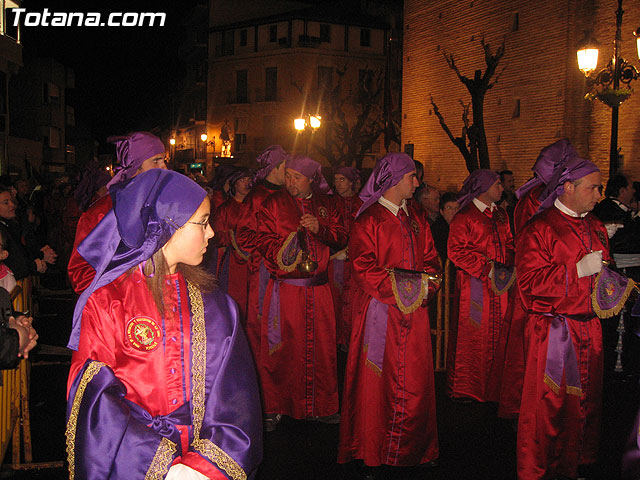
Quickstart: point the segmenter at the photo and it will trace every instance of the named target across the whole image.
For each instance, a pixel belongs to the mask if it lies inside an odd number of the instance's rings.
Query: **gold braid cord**
[[[249,260],[250,256],[243,252],[239,247],[236,240],[234,231],[232,230],[231,229],[230,234],[231,243],[238,256],[245,261]]]
[[[299,249],[295,260],[291,265],[285,265],[283,262],[283,256],[285,251],[291,242],[295,239],[297,235],[297,231],[289,234],[284,242],[277,255],[277,259],[278,267],[283,271],[287,272],[291,272],[295,270],[300,262],[302,257],[302,250]]]
[[[411,305],[405,306],[400,297],[396,280],[395,273],[392,271],[389,272],[393,292],[397,307],[404,314],[409,314],[415,311],[420,307],[428,292],[428,288],[426,284],[428,279],[426,275],[423,275],[420,283],[420,287],[421,291],[416,299]]]
[[[191,339],[193,352],[192,357],[192,411],[194,440],[191,445],[199,453],[222,469],[234,480],[246,480],[247,476],[241,467],[223,450],[208,439],[200,439],[205,410],[205,403],[206,347],[206,333],[203,302],[201,292],[196,286],[189,282],[188,289],[192,314],[192,326]]]
[[[74,398],[65,434],[66,436],[66,448],[69,466],[69,479],[73,480],[75,476],[75,444],[78,416],[84,393],[88,384],[105,364],[101,362],[94,361],[86,368],[82,377]]]
[[[145,476],[145,480],[160,480],[164,479],[173,461],[173,457],[177,450],[176,444],[167,438],[163,437],[159,445],[155,455]]]

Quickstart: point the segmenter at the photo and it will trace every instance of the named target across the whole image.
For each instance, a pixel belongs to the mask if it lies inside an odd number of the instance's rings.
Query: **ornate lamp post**
[[[307,115],[304,117],[298,118],[294,120],[294,126],[295,130],[299,133],[305,132],[305,155],[308,154],[308,149],[309,145],[310,137],[321,125],[321,117],[318,115]]]
[[[612,58],[606,66],[596,73],[592,75],[597,66],[598,50],[597,42],[588,38],[583,41],[577,53],[579,68],[585,75],[591,90],[585,97],[590,100],[596,98],[611,108],[612,112],[610,154],[610,175],[616,172],[620,166],[617,142],[618,138],[618,118],[620,105],[629,98],[632,92],[629,84],[638,78],[640,74],[636,68],[619,54],[621,35],[622,17],[624,12],[622,8],[622,0],[618,0],[618,7],[616,11],[616,32],[614,42],[614,50]],[[640,57],[640,36],[638,42],[638,51]],[[636,35],[640,34],[640,29],[637,29]]]

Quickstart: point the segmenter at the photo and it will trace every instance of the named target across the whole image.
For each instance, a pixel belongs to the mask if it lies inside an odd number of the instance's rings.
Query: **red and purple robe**
[[[165,310],[163,315],[158,311],[140,268],[93,292],[84,309],[78,350],[73,355],[68,384],[67,429],[67,448],[70,472],[77,478],[106,479],[126,479],[163,478],[172,464],[182,463],[213,479],[243,479],[253,476],[262,456],[261,414],[255,372],[233,300],[217,289],[206,294],[185,281],[180,273],[167,276],[164,294]]]
[[[78,221],[74,243],[68,264],[68,274],[71,286],[77,294],[81,294],[91,283],[95,276],[95,269],[90,265],[86,261],[77,251],[78,246],[112,208],[112,201],[111,197],[108,193],[92,204],[87,211],[83,212]]]
[[[348,347],[352,321],[351,302],[351,266],[347,250],[342,250],[332,255],[329,267],[329,272],[330,284],[332,292],[337,325],[337,338],[339,344]],[[348,236],[356,214],[363,202],[356,194],[349,197],[343,197],[336,195],[332,197],[334,199],[343,219],[346,232]],[[336,258],[343,252],[347,257],[346,259]]]
[[[260,350],[257,361],[263,397],[264,410],[266,414],[282,413],[298,419],[336,414],[338,408],[336,349],[336,323],[327,271],[331,248],[340,249],[345,245],[346,235],[340,215],[331,197],[316,193],[305,199],[296,199],[285,190],[281,190],[266,198],[257,214],[257,229],[254,243],[264,258],[266,268],[270,274],[262,309]],[[302,256],[296,237],[302,214],[310,214],[318,219],[320,226],[317,235],[304,229],[311,258],[317,262],[318,269],[311,275],[298,271],[296,267]]]
[[[601,325],[592,308],[591,294],[594,287],[595,275],[578,278],[576,263],[591,251],[602,250],[604,261],[609,258],[607,233],[601,222],[591,214],[583,218],[569,216],[554,206],[534,217],[527,225],[519,237],[516,256],[519,292],[528,316],[525,333],[526,362],[518,428],[517,453],[519,479],[554,478],[558,476],[576,477],[579,465],[592,463],[597,460],[601,407],[603,362]]]
[[[471,398],[482,402],[499,400],[500,378],[502,373],[507,330],[505,326],[508,312],[509,293],[495,294],[489,276],[495,261],[508,266],[513,266],[514,247],[508,217],[503,208],[495,207],[490,217],[487,212],[481,212],[473,201],[457,213],[451,221],[448,242],[449,258],[457,268],[455,301],[452,309],[447,364],[448,393],[453,398]]]
[[[440,265],[428,225],[414,209],[409,207],[409,218],[402,209],[397,216],[379,203],[373,203],[353,224],[349,246],[354,284],[352,301],[353,321],[345,379],[341,417],[338,462],[343,463],[360,458],[368,466],[388,465],[403,466],[417,465],[436,459],[439,454],[436,415],[436,408],[429,319],[425,301],[433,294],[435,287],[430,281],[427,288],[420,282],[410,285],[411,294],[418,295],[412,308],[406,308],[404,303],[398,303],[400,292],[397,276],[393,278],[386,268],[397,267],[412,270],[439,273]]]
[[[248,294],[248,277],[249,273],[248,266],[249,254],[239,247],[236,238],[237,224],[243,203],[238,201],[233,198],[229,198],[215,210],[215,215],[212,220],[216,243],[220,248],[218,260],[217,276],[220,288],[231,296],[236,302],[238,306],[242,325],[246,327]]]

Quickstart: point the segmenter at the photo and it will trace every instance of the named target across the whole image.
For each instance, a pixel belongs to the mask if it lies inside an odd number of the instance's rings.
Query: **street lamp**
[[[618,136],[618,118],[620,105],[629,98],[632,92],[629,84],[640,76],[639,72],[632,64],[628,62],[619,54],[621,35],[622,17],[624,12],[622,8],[622,0],[618,0],[618,7],[616,11],[616,31],[613,56],[607,65],[595,74],[591,75],[595,70],[597,65],[598,51],[597,41],[588,38],[582,43],[577,52],[579,69],[585,74],[588,83],[592,89],[585,97],[590,100],[596,98],[611,108],[612,116],[609,171],[611,176],[618,171],[620,164],[617,144]],[[640,36],[637,41],[638,49],[638,54],[640,57]],[[640,28],[634,32],[636,36],[640,35]],[[621,89],[620,83],[625,84]]]
[[[320,115],[307,115],[300,118],[294,119],[294,126],[295,130],[299,133],[305,132],[305,155],[308,154],[308,149],[309,145],[310,137],[322,124]]]

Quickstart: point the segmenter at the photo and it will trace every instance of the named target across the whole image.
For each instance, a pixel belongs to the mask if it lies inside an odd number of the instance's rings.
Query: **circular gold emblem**
[[[126,332],[127,337],[131,345],[137,350],[144,352],[150,352],[156,349],[162,336],[160,328],[154,320],[148,317],[139,316],[132,319],[127,323]]]
[[[419,225],[416,220],[411,220],[411,227],[413,231],[416,235],[418,235],[420,230]]]
[[[326,208],[321,206],[321,207],[318,208],[318,212],[319,216],[323,218],[327,218],[328,217],[328,213],[326,209]]]

